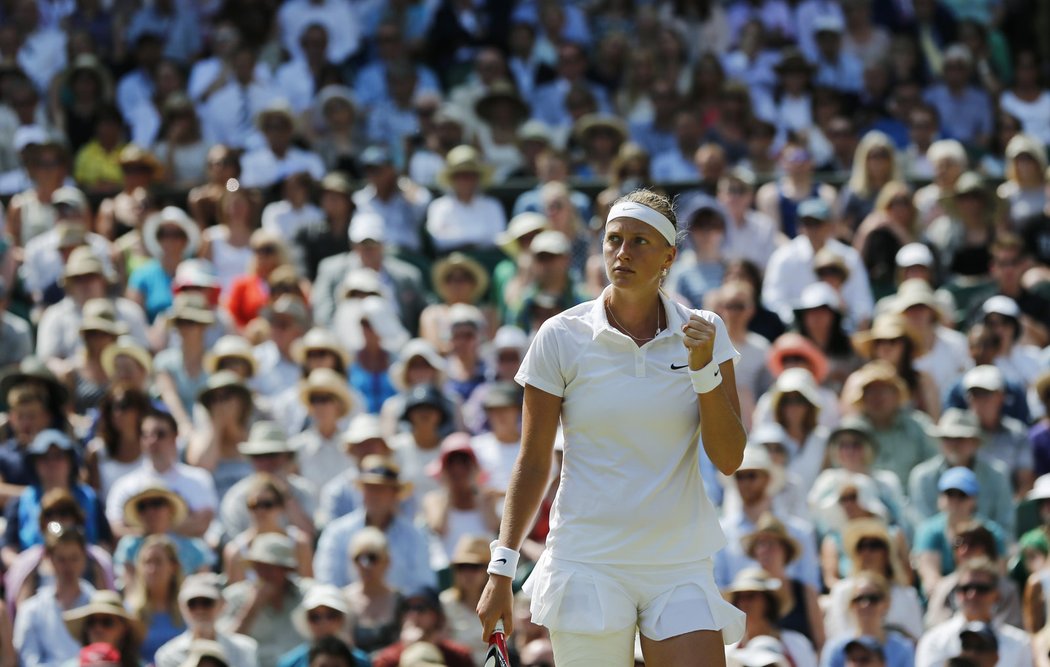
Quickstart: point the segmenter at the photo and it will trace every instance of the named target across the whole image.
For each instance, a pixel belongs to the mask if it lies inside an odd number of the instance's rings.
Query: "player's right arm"
[[[562,398],[539,389],[531,385],[525,385],[522,445],[513,469],[504,507],[504,511],[498,542],[500,546],[518,551],[533,521],[537,510],[549,486],[552,466],[553,446],[560,418]],[[513,630],[512,606],[513,602],[512,581],[509,577],[491,575],[479,602],[478,613],[483,625],[483,639],[487,641],[498,620],[502,617],[508,636]]]

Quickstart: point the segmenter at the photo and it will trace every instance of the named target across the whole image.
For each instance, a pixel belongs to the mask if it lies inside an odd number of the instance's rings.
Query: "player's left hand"
[[[700,370],[713,360],[713,352],[716,329],[715,325],[697,314],[692,313],[688,322],[682,327],[685,335],[684,344],[688,351],[689,366],[691,370]]]

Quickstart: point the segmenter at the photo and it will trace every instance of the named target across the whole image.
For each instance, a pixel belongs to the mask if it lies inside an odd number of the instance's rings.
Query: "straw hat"
[[[832,270],[838,271],[842,276],[844,281],[849,278],[850,272],[848,267],[843,257],[839,254],[829,248],[825,247],[816,253],[813,260],[813,270],[818,276],[821,271]]]
[[[531,110],[521,97],[513,84],[506,80],[499,80],[490,85],[483,95],[477,100],[474,106],[475,114],[488,123],[494,107],[501,102],[510,103],[513,107],[519,124],[528,118]]]
[[[147,375],[152,374],[152,355],[134,338],[124,334],[104,349],[101,355],[101,364],[108,377],[112,377],[116,370],[116,358],[123,356],[128,356],[144,369]]]
[[[309,405],[311,396],[317,394],[325,394],[333,396],[341,403],[340,417],[346,416],[354,406],[346,378],[330,368],[317,368],[311,372],[307,378],[300,382],[300,399],[304,405]]]
[[[628,135],[627,129],[623,121],[618,117],[610,114],[590,113],[583,116],[574,123],[572,131],[574,136],[582,141],[586,141],[587,135],[597,130],[603,130],[608,131],[616,135],[621,143],[627,139]]]
[[[821,399],[818,388],[812,374],[803,367],[787,368],[778,376],[771,391],[771,408],[774,414],[779,410],[779,404],[785,394],[792,393],[798,393],[819,412],[821,408]]]
[[[894,544],[887,526],[883,520],[874,518],[864,518],[850,521],[846,524],[843,533],[843,544],[845,553],[851,558],[855,558],[858,543],[864,538],[875,538],[884,542],[887,546],[888,553]]]
[[[489,277],[487,272],[481,264],[465,254],[458,252],[454,252],[439,261],[434,265],[431,274],[432,284],[435,291],[442,300],[447,303],[449,299],[448,291],[445,283],[449,274],[458,270],[465,270],[472,276],[475,286],[470,297],[470,302],[478,302],[486,293],[489,286]]]
[[[249,548],[246,560],[251,563],[268,564],[291,570],[297,569],[298,563],[295,553],[295,543],[290,537],[277,533],[266,533],[255,536]]]
[[[975,414],[969,410],[954,408],[948,408],[942,414],[936,425],[928,429],[929,436],[936,438],[963,439],[979,439],[983,436],[980,424]]]
[[[193,292],[181,292],[173,297],[173,304],[169,312],[169,322],[173,324],[178,321],[187,321],[209,326],[215,323],[216,315],[207,298],[204,294]]]
[[[308,589],[301,602],[292,613],[292,621],[295,628],[304,638],[312,639],[307,616],[309,612],[325,606],[340,613],[345,617],[349,617],[350,609],[348,601],[342,590],[334,585],[315,583]]]
[[[144,224],[142,232],[142,240],[147,250],[152,257],[158,257],[163,253],[158,237],[158,233],[163,226],[173,225],[178,227],[185,235],[187,239],[187,244],[182,256],[186,258],[194,256],[199,248],[201,239],[199,226],[182,209],[175,206],[167,206],[160,211],[149,216]]]
[[[252,426],[247,440],[238,445],[238,452],[245,456],[255,456],[271,454],[293,453],[294,449],[289,444],[284,430],[274,422],[264,420],[255,422]]]
[[[88,246],[82,246],[74,249],[69,256],[64,267],[60,285],[64,286],[66,281],[73,278],[92,275],[98,275],[109,281],[109,277],[102,262],[95,254],[92,248]]]
[[[71,85],[72,80],[76,74],[85,71],[92,73],[99,83],[100,88],[98,92],[100,99],[112,99],[113,85],[112,77],[109,71],[95,55],[88,53],[83,53],[74,58],[72,65],[64,72],[63,87],[67,87]]]
[[[777,606],[777,615],[789,608],[791,604],[790,592],[783,586],[781,581],[761,568],[753,567],[740,570],[734,578],[731,584],[723,590],[723,594],[726,599],[731,601],[734,594],[745,592],[758,592],[768,594]]]
[[[449,563],[454,566],[460,564],[488,565],[491,557],[490,544],[489,538],[475,535],[464,535],[458,540]]]
[[[450,187],[453,176],[463,173],[470,173],[479,176],[482,188],[488,185],[492,175],[492,168],[482,160],[480,153],[472,146],[464,144],[451,149],[446,156],[446,163],[437,176],[437,183],[446,188]]]
[[[216,661],[225,666],[230,665],[230,660],[223,647],[219,642],[211,640],[197,638],[190,641],[188,657],[177,667],[198,667],[202,659],[210,659]]]
[[[768,353],[767,363],[773,375],[778,377],[784,370],[784,358],[790,356],[797,356],[806,358],[810,370],[817,383],[822,383],[827,376],[829,364],[826,356],[811,340],[800,334],[794,332],[790,332],[782,335],[775,340]]]
[[[127,333],[127,326],[122,322],[118,320],[118,314],[112,301],[106,298],[93,298],[85,302],[82,308],[82,317],[79,330],[82,335],[91,331],[102,332],[117,337]]]
[[[884,313],[875,318],[871,328],[867,331],[855,333],[852,337],[853,346],[862,357],[872,358],[875,341],[889,341],[906,338],[912,341],[913,349],[918,349],[921,345],[921,339],[908,324],[901,314],[895,313]]]
[[[757,539],[765,534],[777,539],[783,544],[785,551],[785,562],[789,563],[795,560],[802,552],[801,546],[797,540],[789,534],[784,525],[771,513],[767,512],[760,517],[753,531],[742,538],[741,543],[743,550],[750,558],[754,559],[754,549]]]
[[[62,613],[62,618],[70,635],[79,641],[88,617],[95,615],[105,615],[117,617],[123,619],[132,635],[134,644],[140,645],[144,636],[144,629],[140,621],[124,608],[120,594],[114,591],[106,590],[97,590],[92,593],[87,604]]]
[[[389,375],[395,388],[402,392],[408,390],[407,373],[408,365],[413,358],[421,358],[437,372],[438,376],[437,384],[443,384],[447,366],[446,361],[428,340],[420,338],[415,338],[408,341],[400,350],[398,358],[391,366]]]
[[[944,322],[947,318],[942,310],[943,306],[938,300],[932,287],[926,281],[919,278],[912,278],[902,282],[899,286],[896,294],[890,303],[893,312],[902,313],[915,306],[925,306],[934,312],[938,321]]]
[[[496,241],[503,252],[511,257],[516,257],[520,251],[519,240],[529,234],[541,232],[550,229],[550,222],[543,214],[527,211],[514,216],[509,222],[505,231],[498,235]]]
[[[253,377],[257,370],[257,363],[255,359],[251,343],[246,339],[237,335],[226,335],[219,338],[205,357],[204,365],[209,374],[217,373],[219,364],[225,359],[233,358],[243,360],[251,366],[251,373]]]
[[[390,486],[399,489],[399,495],[403,498],[411,494],[413,486],[410,482],[400,480],[400,467],[393,456],[373,454],[365,457],[361,464],[357,484],[361,486],[368,485],[375,485]]]
[[[447,664],[443,655],[438,647],[433,643],[422,641],[418,641],[405,647],[399,659],[398,667],[443,667]]]
[[[335,334],[327,328],[319,327],[314,327],[292,345],[292,360],[301,365],[305,363],[307,355],[312,351],[325,351],[330,352],[340,358],[344,367],[348,366],[351,360],[349,352],[344,348]]]
[[[209,376],[204,388],[198,394],[198,401],[207,408],[217,392],[224,390],[232,390],[242,395],[245,401],[250,404],[252,400],[251,391],[238,374],[229,370],[223,370]]]
[[[129,143],[123,147],[119,154],[119,163],[122,168],[131,165],[142,165],[147,167],[151,170],[153,179],[159,177],[163,172],[163,168],[161,164],[154,154],[148,150],[134,143]]]
[[[54,374],[50,371],[42,360],[34,356],[29,356],[22,360],[17,367],[6,373],[0,381],[0,401],[6,403],[6,398],[11,389],[17,386],[31,382],[45,385],[47,391],[51,409],[56,413],[60,413],[68,398],[68,390],[66,386],[57,380]]]
[[[873,384],[881,382],[889,384],[898,391],[898,403],[902,405],[910,399],[910,393],[906,384],[892,364],[882,360],[870,361],[848,377],[843,389],[842,398],[848,404],[859,404],[863,398],[863,390]]]
[[[783,487],[785,482],[783,469],[774,463],[765,447],[761,446],[746,446],[744,450],[742,460],[736,472],[747,471],[762,471],[768,474],[770,479],[766,491],[767,497],[774,497]],[[730,476],[731,481],[735,484],[734,478]]]
[[[141,527],[143,523],[137,507],[139,502],[152,499],[162,499],[171,505],[173,512],[172,525],[179,525],[186,517],[188,513],[188,508],[184,500],[164,484],[159,482],[150,484],[129,498],[125,503],[123,508],[125,524],[134,527]]]

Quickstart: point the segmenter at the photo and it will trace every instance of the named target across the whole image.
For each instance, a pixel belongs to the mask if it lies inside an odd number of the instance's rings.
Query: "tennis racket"
[[[510,663],[507,648],[503,622],[501,618],[497,623],[495,628],[489,639],[487,652],[484,667],[510,667]]]

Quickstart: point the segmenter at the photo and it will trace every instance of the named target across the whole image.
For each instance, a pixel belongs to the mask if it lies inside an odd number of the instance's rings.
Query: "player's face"
[[[657,289],[663,269],[669,269],[676,252],[656,229],[647,223],[632,218],[620,217],[607,223],[603,245],[603,253],[607,275],[614,286],[624,288],[646,288]]]

